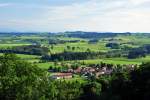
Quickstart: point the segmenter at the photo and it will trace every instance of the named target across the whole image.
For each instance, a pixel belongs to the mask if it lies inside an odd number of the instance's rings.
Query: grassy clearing
[[[113,64],[138,64],[138,65],[142,63],[142,62],[146,62],[150,61],[150,56],[147,56],[143,58],[132,59],[122,58],[111,58],[99,59],[85,60],[81,60],[78,62],[84,62],[86,64],[97,64],[103,62]]]
[[[11,44],[0,44],[0,48],[5,48],[18,46],[28,45],[32,45],[30,44],[21,44],[23,43],[17,44],[13,44],[9,43]]]
[[[37,63],[36,65],[40,68],[44,69],[48,69],[50,66],[54,66],[54,63],[52,62],[48,62],[44,63]]]
[[[19,54],[17,54],[17,56],[23,59],[38,59],[42,56],[31,55]]]
[[[125,61],[124,59],[124,61],[112,59],[93,59],[91,60],[80,60],[80,62],[84,62],[86,64],[98,64],[102,62],[110,64],[142,64],[140,62],[130,61]]]
[[[150,40],[149,37],[144,36],[144,38],[141,34],[141,36],[132,35],[130,36],[119,36],[115,38],[118,39],[122,39],[124,43],[125,42],[128,43],[126,42],[131,42],[135,44],[136,45],[140,46],[146,44],[150,44]]]
[[[34,62],[39,62],[41,56],[31,55],[19,54],[15,54],[23,60],[26,61],[33,63]],[[4,54],[2,53],[0,53],[0,56]]]
[[[105,42],[100,42],[96,44],[88,44],[88,42],[78,42],[76,43],[70,43],[62,44],[54,45],[52,50],[50,45],[50,47],[49,47],[51,51],[51,53],[55,53],[53,54],[58,53],[64,52],[64,50],[66,50],[73,52],[84,52],[88,50],[86,49],[89,49],[94,52],[100,52],[98,51],[105,52],[106,52],[112,49],[105,47],[106,42],[105,44]],[[69,47],[70,45],[71,49],[68,50],[67,47],[68,45]],[[72,48],[72,47],[75,47],[75,48],[73,51]]]
[[[44,37],[32,35],[30,36],[22,36],[18,38],[23,39],[43,39],[48,38],[46,37],[42,36]]]

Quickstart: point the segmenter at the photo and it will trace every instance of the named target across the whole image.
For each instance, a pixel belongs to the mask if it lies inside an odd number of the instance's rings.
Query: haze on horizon
[[[150,0],[1,0],[0,3],[0,31],[22,31],[20,32],[29,31],[49,31],[53,32],[68,31],[75,31],[79,30],[84,31],[110,32],[150,32]]]

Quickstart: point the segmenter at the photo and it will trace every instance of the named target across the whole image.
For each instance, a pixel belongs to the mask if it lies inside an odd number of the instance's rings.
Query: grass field
[[[64,50],[72,51],[73,52],[84,52],[88,50],[86,49],[89,49],[94,52],[100,52],[98,51],[105,52],[106,52],[112,49],[105,47],[105,44],[107,43],[103,42],[99,42],[95,44],[90,44],[87,42],[78,42],[76,43],[71,43],[61,44],[55,45],[54,44],[53,49],[49,49],[51,50],[51,53],[55,53],[53,54],[58,53],[64,52]],[[68,45],[69,47],[70,45],[71,49],[68,50],[67,47]],[[72,50],[72,47],[76,47],[74,48],[76,49]],[[51,47],[52,46],[48,47],[51,48]]]
[[[21,60],[28,61],[29,62],[33,62],[31,63],[35,62],[39,62],[40,58],[40,56],[32,55],[19,54],[16,54],[17,56],[21,58]],[[0,56],[4,54],[0,53]]]
[[[121,39],[122,41],[122,42],[126,43],[130,42],[134,43],[134,45],[140,46],[144,44],[150,44],[150,38],[145,36],[142,37],[142,34],[141,36],[133,35],[131,36],[119,36],[115,38],[117,39]]]
[[[30,44],[21,44],[23,43],[14,44],[8,43],[10,44],[0,44],[0,48],[5,48],[18,46],[28,45],[32,45]]]
[[[47,69],[51,66],[54,66],[54,63],[52,62],[48,62],[44,63],[37,63],[37,65],[38,67],[43,69]]]
[[[53,38],[53,37],[49,37],[37,35],[31,35],[29,36],[14,36],[10,37],[4,36],[0,38],[0,48],[5,48],[17,46],[27,45],[31,45],[32,43],[29,42],[25,43],[24,40],[29,39],[39,41],[42,39],[44,39],[44,40],[41,44],[49,48],[52,54],[64,52],[64,50],[70,51],[73,52],[84,52],[88,50],[86,49],[90,49],[93,52],[105,52],[113,50],[113,49],[105,47],[106,43],[112,42],[116,42],[121,44],[121,47],[126,46],[126,45],[133,48],[141,46],[145,44],[150,44],[150,38],[142,35],[135,35],[125,36],[121,35],[113,38],[107,38],[99,39],[99,42],[92,44],[91,44],[87,42],[91,39],[74,38],[66,37],[54,37],[54,38],[58,39],[63,40],[79,40],[79,42],[73,43],[68,42],[64,44],[59,44],[55,45],[54,44],[52,49],[52,45],[48,44],[48,42],[46,42],[49,38]],[[78,62],[83,62],[87,64],[94,64],[102,62],[116,64],[141,64],[142,62],[146,62],[150,61],[150,55],[149,55],[144,58],[131,59],[123,58],[111,58],[97,59],[85,60],[81,60]],[[24,60],[37,64],[39,68],[48,69],[49,67],[50,66],[54,66],[54,62],[39,63],[40,59],[40,56],[30,55],[16,54],[23,60]],[[69,50],[67,47],[68,45],[70,48]],[[76,49],[71,49],[74,47]],[[15,41],[17,40],[18,42]],[[68,61],[71,62],[73,61]],[[0,55],[2,55],[1,53]]]
[[[111,64],[138,64],[138,65],[142,63],[142,62],[146,62],[150,61],[150,56],[148,56],[144,58],[131,59],[123,58],[112,58],[98,59],[84,60],[79,60],[79,62],[84,62],[86,64],[98,64],[102,62],[108,63]]]

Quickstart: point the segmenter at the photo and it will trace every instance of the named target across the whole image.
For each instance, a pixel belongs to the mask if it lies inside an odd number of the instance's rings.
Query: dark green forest
[[[9,53],[22,54],[36,55],[44,55],[48,54],[49,50],[47,47],[42,47],[39,45],[29,45],[27,46],[18,46],[11,48],[4,49],[0,49],[0,53]]]

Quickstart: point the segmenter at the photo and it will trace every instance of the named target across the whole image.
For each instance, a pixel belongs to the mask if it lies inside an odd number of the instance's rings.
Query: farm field
[[[146,62],[150,61],[150,56],[145,56],[147,57],[134,59],[120,58],[112,58],[98,59],[84,60],[79,60],[75,62],[81,62],[81,63],[84,62],[86,64],[100,64],[102,62],[110,64],[122,64],[120,65],[125,64],[138,64],[138,65],[142,63],[142,62]],[[50,66],[54,66],[54,62],[51,62],[39,63],[40,59],[40,56],[31,55],[17,54],[17,56],[21,58],[21,59],[29,62],[34,63],[40,68],[44,69],[48,69]],[[74,62],[75,61],[66,61],[66,63],[70,62]],[[1,56],[3,54],[1,53],[0,53]]]
[[[131,59],[123,58],[111,58],[101,59],[87,60],[81,60],[78,62],[84,62],[86,64],[98,64],[102,62],[108,63],[111,64],[122,64],[120,65],[125,64],[138,64],[138,65],[142,63],[142,62],[146,62],[150,61],[150,56],[148,56],[144,58]]]
[[[100,59],[85,60],[79,60],[75,62],[79,62],[83,63],[84,62],[86,64],[100,64],[102,62],[110,64],[122,64],[120,65],[127,64],[135,64],[139,65],[143,62],[147,62],[150,61],[150,56],[148,56],[144,58],[132,59],[132,60],[124,58],[114,58]],[[43,69],[48,69],[49,67],[50,66],[55,64],[52,62],[48,62],[46,63],[40,63],[36,64],[39,65],[37,66]],[[75,61],[66,61],[66,63],[73,62]]]
[[[75,47],[75,50],[71,50],[71,49],[68,51],[77,52],[85,52],[89,47],[91,51],[96,52],[100,51],[105,52],[111,49],[105,47],[105,44],[107,43],[100,42],[102,43],[93,44],[89,44],[86,42],[80,42],[78,43],[72,43],[60,44],[53,46],[53,49],[51,49],[52,54],[53,53],[60,53],[64,51],[66,48],[67,50],[67,46],[74,47]]]
[[[113,51],[117,50],[122,51],[122,50],[126,51],[126,49],[135,48],[148,44],[150,44],[150,36],[146,34],[143,35],[139,34],[123,35],[121,34],[114,37],[109,37],[100,38],[102,37],[94,38],[87,38],[77,37],[71,36],[73,37],[68,37],[67,34],[63,33],[66,35],[58,34],[54,34],[50,35],[46,33],[41,34],[35,33],[37,34],[31,34],[28,36],[25,35],[27,34],[22,34],[18,36],[16,35],[9,35],[9,37],[4,35],[4,33],[0,39],[0,49],[5,49],[9,48],[9,49],[17,47],[33,45],[40,45],[43,47],[49,48],[48,49],[48,55],[64,53],[65,52],[75,52],[73,53],[80,52],[96,52],[94,53],[101,52],[103,53],[112,52],[111,54],[112,55],[114,54]],[[102,62],[112,64],[141,64],[142,62],[146,62],[150,61],[150,55],[146,55],[146,57],[142,57],[131,59],[126,58],[128,57],[105,57],[90,59],[78,60],[62,61],[68,63],[68,62],[72,62],[76,61],[79,62],[83,62],[86,64],[96,64]],[[63,62],[61,61],[46,61],[46,62],[41,60],[42,55],[22,54],[18,54],[16,53],[18,57],[19,57],[23,60],[36,64],[39,67],[43,69],[47,69],[50,67],[48,66],[53,66],[58,67],[54,65],[54,63],[59,62]],[[115,43],[119,44],[119,48],[113,48],[105,46],[109,43]],[[2,55],[1,52],[0,55]]]
[[[24,44],[20,43],[16,44],[10,43],[8,44],[0,44],[0,48],[6,48],[18,46],[28,45],[32,45],[30,44]]]

